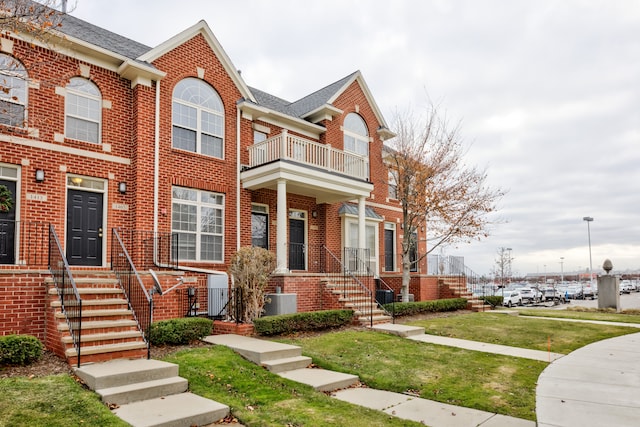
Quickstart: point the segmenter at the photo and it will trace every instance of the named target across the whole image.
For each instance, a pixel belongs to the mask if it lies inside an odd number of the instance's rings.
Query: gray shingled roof
[[[285,114],[295,117],[300,118],[304,117],[308,113],[324,105],[337,93],[356,72],[355,72],[321,89],[294,102],[290,102],[267,93],[258,89],[251,87],[249,88],[258,102],[258,104]]]
[[[127,58],[135,60],[147,52],[152,48],[67,14],[62,17],[61,26],[57,29],[64,34],[81,40]],[[293,117],[300,118],[326,104],[346,83],[356,72],[347,76],[294,102],[290,102],[255,88],[249,87],[259,105]]]
[[[130,59],[135,59],[152,49],[147,46],[77,18],[68,14],[61,17],[61,26],[57,29],[62,33],[84,41]]]

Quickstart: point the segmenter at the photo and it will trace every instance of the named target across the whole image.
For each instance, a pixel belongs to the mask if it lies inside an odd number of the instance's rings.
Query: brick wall
[[[46,295],[47,289],[44,282],[45,274],[37,272],[25,272],[19,275],[7,274],[0,274],[0,335],[21,334],[34,335],[44,342],[45,336],[45,323],[46,315],[45,311],[47,299]]]

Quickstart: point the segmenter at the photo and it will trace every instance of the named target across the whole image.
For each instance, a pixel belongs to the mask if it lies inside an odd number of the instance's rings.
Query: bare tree
[[[15,39],[25,41],[33,47],[42,46],[49,48],[50,55],[31,58],[27,62],[22,62],[11,55],[4,54],[0,56],[0,123],[20,128],[24,126],[26,92],[28,81],[39,67],[50,67],[53,61],[59,56],[53,46],[61,44],[64,40],[64,36],[56,29],[62,26],[62,21],[67,8],[67,0],[43,0],[39,2],[28,0],[0,0],[0,36],[6,39]],[[39,79],[40,84],[47,84],[43,80]]]
[[[506,248],[502,247],[498,249],[497,254],[495,261],[495,265],[493,271],[494,276],[499,280],[499,287],[503,289],[509,284],[510,279],[512,275],[511,267],[513,258],[511,256],[511,248]]]
[[[404,231],[402,242],[402,300],[408,301],[410,274],[411,267],[419,262],[428,254],[440,246],[478,240],[488,235],[488,227],[491,223],[488,214],[496,210],[496,204],[505,193],[500,189],[492,189],[486,183],[486,172],[463,162],[466,151],[459,133],[459,126],[450,126],[446,120],[439,115],[436,107],[431,103],[424,117],[416,118],[413,113],[396,114],[393,129],[397,135],[386,149],[385,160],[395,180],[396,198],[400,201],[402,209],[402,227]],[[426,231],[427,252],[417,255],[417,231],[424,227]]]

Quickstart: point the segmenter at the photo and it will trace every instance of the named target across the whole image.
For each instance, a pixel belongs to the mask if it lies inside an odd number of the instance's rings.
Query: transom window
[[[25,67],[18,61],[10,55],[0,54],[0,124],[17,127],[25,127],[25,114],[27,102],[27,80],[28,76]]]
[[[361,116],[355,113],[349,113],[345,118],[343,127],[344,137],[344,150],[364,156],[369,156],[369,140],[367,126]]]
[[[224,195],[211,192],[179,187],[172,187],[172,231],[178,234],[178,256],[180,260],[223,262],[224,227]]]
[[[101,123],[101,107],[102,101],[101,94],[97,86],[89,80],[75,76],[66,87],[65,105],[66,121],[66,137],[72,139],[94,143],[100,143]]]
[[[224,111],[222,102],[216,91],[210,86],[201,80],[194,78],[186,78],[178,83],[174,89],[172,110],[173,118],[173,147],[219,158],[223,158],[224,134]]]

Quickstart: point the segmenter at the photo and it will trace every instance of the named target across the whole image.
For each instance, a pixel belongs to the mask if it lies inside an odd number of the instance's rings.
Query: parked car
[[[522,298],[522,302],[525,303],[538,303],[541,299],[542,295],[540,291],[536,288],[521,288],[519,292],[520,292]]]
[[[565,295],[558,289],[551,287],[544,289],[544,300],[547,301],[558,301],[564,303],[566,300]]]
[[[523,300],[520,291],[516,290],[514,291],[504,291],[503,304],[505,306],[511,307],[514,305],[521,305],[523,304]]]
[[[593,300],[593,299],[597,298],[597,288],[591,285],[591,284],[587,284],[583,286],[583,298],[585,299],[589,299]]]
[[[620,286],[620,294],[630,294],[633,289],[631,283],[627,282],[623,282]]]
[[[566,296],[570,299],[583,299],[583,295],[582,286],[572,285],[567,288],[566,292]]]

